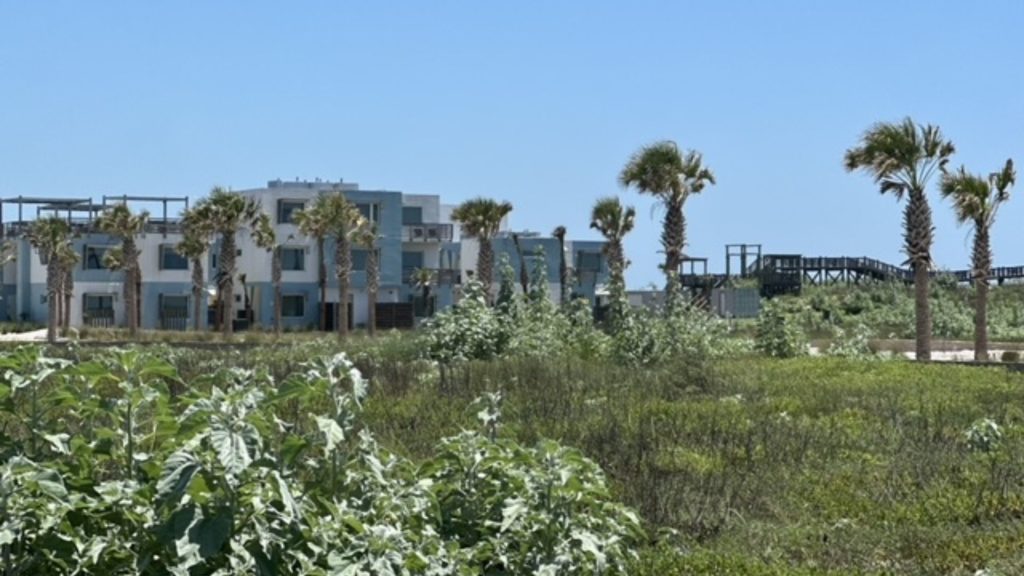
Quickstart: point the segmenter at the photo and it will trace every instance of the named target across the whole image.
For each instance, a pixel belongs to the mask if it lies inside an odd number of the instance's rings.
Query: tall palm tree
[[[58,314],[58,297],[63,272],[62,267],[61,252],[69,242],[70,234],[70,226],[63,218],[56,216],[36,220],[29,229],[26,235],[30,245],[37,249],[41,257],[46,263],[48,317],[47,330],[47,341],[52,344],[56,343],[59,319]]]
[[[352,263],[351,254],[351,244],[363,225],[364,220],[356,205],[352,203],[339,191],[326,195],[326,209],[330,226],[330,235],[335,239],[335,263],[339,294],[337,313],[337,328],[339,338],[345,338],[348,333],[349,314],[348,309]]]
[[[194,329],[198,331],[203,325],[203,310],[202,303],[206,301],[204,271],[203,260],[210,247],[212,232],[209,219],[204,213],[206,209],[200,206],[192,208],[186,211],[182,218],[183,232],[183,237],[176,247],[176,251],[184,257],[190,260],[191,270]]]
[[[635,209],[630,206],[623,206],[617,197],[606,197],[598,200],[592,210],[590,227],[597,230],[606,240],[603,250],[608,260],[610,273],[609,286],[609,296],[610,300],[609,317],[610,323],[614,327],[624,318],[628,304],[626,298],[624,272],[629,263],[625,257],[623,241],[625,236],[633,229],[635,222]]]
[[[926,194],[926,187],[932,176],[943,168],[955,150],[953,144],[945,139],[937,126],[917,124],[908,117],[898,123],[877,123],[862,136],[859,146],[847,150],[844,163],[847,171],[860,170],[872,175],[882,194],[891,193],[899,200],[908,197],[904,213],[904,250],[914,275],[916,330],[916,356],[918,360],[929,360],[931,344],[931,320],[929,302],[929,273],[934,230],[931,211]]]
[[[1012,160],[1007,160],[1003,170],[990,174],[988,178],[968,173],[963,166],[956,172],[943,174],[940,190],[943,197],[951,200],[958,220],[961,224],[970,223],[974,229],[974,242],[972,254],[972,274],[976,290],[975,313],[975,361],[988,361],[987,310],[988,282],[993,260],[990,242],[990,231],[1000,206],[1009,199],[1010,188],[1014,185],[1016,176]]]
[[[320,331],[326,330],[327,310],[326,292],[327,284],[327,269],[325,247],[325,240],[329,235],[331,228],[327,204],[327,195],[320,195],[311,205],[296,213],[294,219],[299,231],[306,236],[315,239],[318,257],[318,280],[320,308]]]
[[[493,275],[493,247],[491,242],[500,229],[502,220],[512,211],[513,207],[509,202],[500,202],[490,199],[481,197],[465,201],[452,212],[452,220],[460,223],[462,235],[477,239],[479,244],[476,266],[476,276],[486,291],[488,302],[491,298]]]
[[[215,186],[208,197],[199,201],[195,207],[197,214],[207,221],[202,225],[217,235],[220,240],[218,286],[218,299],[221,303],[222,315],[222,333],[229,337],[233,332],[234,304],[234,279],[237,272],[236,258],[237,254],[237,233],[243,230],[248,231],[257,246],[266,249],[274,245],[274,232],[268,217],[257,200]]]
[[[142,277],[138,260],[139,252],[137,245],[137,237],[143,233],[150,215],[146,210],[136,215],[124,204],[116,204],[98,217],[97,226],[103,232],[119,239],[121,243],[118,252],[107,251],[111,258],[104,264],[112,270],[119,270],[123,272],[123,296],[129,333],[133,338],[136,334],[140,323],[139,315]]]
[[[367,327],[370,337],[375,336],[376,330],[376,307],[379,289],[379,262],[377,250],[378,231],[376,224],[364,219],[363,223],[357,235],[357,241],[367,249],[366,266],[367,296],[367,310],[368,316]]]
[[[674,141],[660,141],[641,148],[629,160],[620,173],[618,182],[624,187],[634,187],[642,194],[647,194],[656,198],[664,209],[663,228],[661,238],[665,259],[662,269],[666,276],[666,308],[671,312],[678,303],[680,290],[679,277],[685,243],[685,224],[684,205],[689,196],[700,193],[708,184],[715,185],[715,177],[711,170],[704,166],[701,153],[692,150],[681,152]]]
[[[210,248],[209,237],[205,237],[189,230],[186,223],[184,230],[184,236],[175,248],[179,254],[188,259],[191,265],[191,284],[193,284],[193,329],[198,331],[202,328],[203,302],[206,298],[204,287],[206,283],[206,276],[203,270],[203,257]]]
[[[424,309],[424,315],[428,317],[432,315],[432,308],[429,303],[430,292],[435,280],[435,276],[434,271],[427,268],[417,268],[411,273],[410,280],[412,285],[420,291]]]
[[[565,240],[567,232],[565,226],[558,226],[553,230],[552,235],[558,240],[559,246],[559,268],[560,296],[559,303],[564,304],[568,301],[569,287],[569,276],[565,252]]]

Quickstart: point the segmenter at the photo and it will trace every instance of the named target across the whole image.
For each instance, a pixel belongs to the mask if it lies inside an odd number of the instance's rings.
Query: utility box
[[[712,290],[712,307],[716,314],[724,318],[755,318],[759,315],[761,307],[761,296],[757,288],[720,288]]]

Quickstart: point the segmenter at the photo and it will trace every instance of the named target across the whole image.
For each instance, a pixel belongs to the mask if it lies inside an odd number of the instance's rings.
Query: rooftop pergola
[[[162,205],[162,223],[166,225],[170,220],[168,213],[168,204],[181,203],[187,211],[189,204],[189,197],[149,196],[117,195],[103,195],[101,203],[94,203],[92,198],[60,198],[20,196],[0,199],[0,237],[7,236],[7,229],[4,225],[3,214],[4,205],[17,205],[17,219],[14,224],[26,224],[24,206],[36,206],[36,220],[46,213],[51,216],[66,216],[68,224],[77,223],[91,225],[98,215],[115,205],[136,202],[158,203]],[[80,216],[84,213],[85,217]]]

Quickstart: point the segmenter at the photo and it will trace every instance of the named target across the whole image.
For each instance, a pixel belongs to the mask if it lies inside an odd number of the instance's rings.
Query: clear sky
[[[632,151],[650,141],[667,138],[703,152],[720,183],[688,203],[689,254],[711,256],[713,269],[723,268],[724,243],[762,243],[766,252],[869,256],[900,262],[900,205],[878,194],[868,177],[843,172],[842,155],[872,122],[903,118],[939,124],[959,148],[954,162],[987,174],[1012,156],[1023,169],[1018,197],[1024,194],[1024,3],[1019,0],[975,2],[911,1],[555,2],[36,2],[0,0],[0,196],[136,194],[201,195],[214,184],[248,189],[274,178],[342,178],[372,188],[441,194],[448,203],[483,194],[513,202],[512,225],[544,232],[564,224],[572,237],[593,238],[588,215],[595,198],[616,193],[638,209],[638,228],[628,239],[631,287],[657,281],[659,218],[648,199],[618,188],[615,176]],[[1008,203],[993,232],[997,265],[1024,264],[1024,196]],[[939,267],[965,267],[969,257],[969,232],[958,227],[932,187]]]

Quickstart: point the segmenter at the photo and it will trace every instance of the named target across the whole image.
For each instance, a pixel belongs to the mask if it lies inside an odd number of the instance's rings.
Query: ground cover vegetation
[[[328,339],[243,349],[189,349],[160,345],[122,352],[87,346],[7,349],[0,358],[0,454],[0,546],[8,573],[353,574],[975,574],[1015,574],[1024,569],[1024,453],[1022,376],[999,369],[833,358],[771,359],[750,350],[710,360],[699,353],[669,356],[640,365],[562,348],[509,347],[486,358],[438,362],[415,334],[389,334],[374,338]]]

